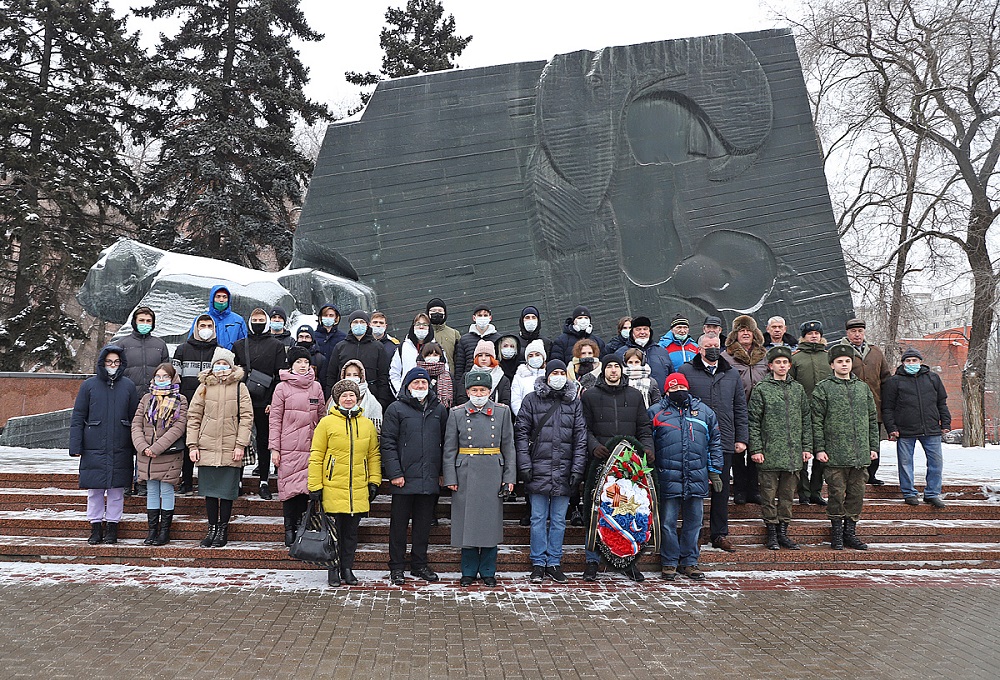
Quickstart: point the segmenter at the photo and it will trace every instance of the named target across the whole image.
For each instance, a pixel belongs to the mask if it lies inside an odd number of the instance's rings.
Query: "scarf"
[[[161,388],[150,385],[150,392],[151,397],[147,414],[148,421],[155,427],[166,429],[169,425],[170,421],[175,420],[179,417],[179,392],[180,386],[177,382],[167,387]]]
[[[644,364],[639,366],[624,366],[624,373],[628,380],[628,385],[636,389],[641,393],[644,403],[648,409],[650,405],[650,394],[652,385],[651,374],[651,368]]]

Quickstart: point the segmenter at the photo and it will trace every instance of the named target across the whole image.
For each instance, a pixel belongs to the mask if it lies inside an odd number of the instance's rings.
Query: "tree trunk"
[[[985,446],[985,411],[984,406],[988,352],[994,317],[994,308],[997,298],[997,278],[993,271],[986,242],[986,234],[992,222],[990,213],[974,201],[969,227],[966,252],[974,279],[974,295],[967,363],[963,369],[962,386],[964,405],[964,426],[963,446]]]

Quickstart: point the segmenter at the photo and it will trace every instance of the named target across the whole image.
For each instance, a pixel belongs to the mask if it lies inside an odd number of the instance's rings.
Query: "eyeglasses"
[[[104,362],[105,367],[106,366],[120,366],[122,361],[118,360],[108,360]]]

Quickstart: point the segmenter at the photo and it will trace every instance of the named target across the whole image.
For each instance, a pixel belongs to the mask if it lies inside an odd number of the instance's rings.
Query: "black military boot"
[[[147,536],[143,542],[144,545],[155,545],[155,541],[159,531],[160,519],[160,509],[152,510],[147,509],[148,531]]]
[[[853,549],[860,550],[868,550],[868,545],[862,542],[856,535],[856,527],[857,523],[852,519],[845,517],[844,520],[843,544]]]
[[[831,548],[834,550],[844,550],[844,530],[843,517],[831,517]]]
[[[168,511],[161,511],[159,529],[156,539],[153,545],[160,546],[167,544],[170,539],[170,532],[174,510]]]
[[[226,545],[228,541],[228,522],[217,524],[217,530],[214,538],[212,542],[212,547],[222,547]]]
[[[788,535],[789,522],[779,522],[777,532],[777,539],[778,545],[784,548],[794,550],[800,550],[800,546],[791,539]]]
[[[208,527],[206,537],[200,542],[200,546],[206,548],[212,547],[218,530],[218,525],[214,524],[209,524]]]
[[[103,522],[92,522],[91,534],[87,541],[89,545],[94,545],[102,543],[104,529]]]
[[[334,569],[328,569],[328,585],[334,587],[338,587],[341,585],[340,572],[339,568]]]
[[[778,524],[769,523],[765,523],[766,530],[765,547],[771,550],[779,550],[778,535],[777,533],[778,529]]]
[[[116,544],[118,539],[118,522],[107,522],[106,525],[103,541],[104,544]]]

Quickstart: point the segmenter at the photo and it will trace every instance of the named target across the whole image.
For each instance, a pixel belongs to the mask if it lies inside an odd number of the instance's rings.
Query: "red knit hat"
[[[668,390],[672,387],[682,387],[687,390],[689,386],[687,379],[683,374],[676,372],[668,375],[665,381],[664,390]]]

